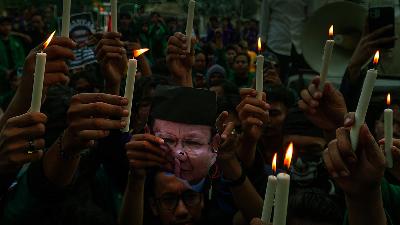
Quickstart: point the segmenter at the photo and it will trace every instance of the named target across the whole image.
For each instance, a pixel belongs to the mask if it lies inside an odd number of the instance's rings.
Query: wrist
[[[219,164],[223,173],[224,178],[230,180],[236,180],[240,177],[242,173],[242,169],[240,163],[237,159],[232,159],[228,160],[224,160],[221,162],[219,162]]]

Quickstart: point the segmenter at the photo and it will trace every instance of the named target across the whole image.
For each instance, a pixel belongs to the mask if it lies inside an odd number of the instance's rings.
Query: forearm
[[[68,158],[69,159],[61,157],[61,151],[60,147],[62,147],[60,144],[60,137],[50,148],[44,155],[43,164],[44,173],[48,180],[53,184],[60,187],[64,187],[72,183],[74,177],[79,165],[80,160],[80,156],[78,155]]]
[[[263,201],[252,184],[248,178],[246,178],[245,182],[241,185],[230,188],[236,205],[248,222],[255,217],[260,217],[263,205]],[[236,180],[242,174],[242,169],[239,162],[236,160],[222,165],[223,175],[224,173],[224,178],[231,180]]]
[[[119,219],[119,225],[143,225],[143,216],[144,198],[144,194],[145,174],[138,174],[132,171],[128,175],[128,182],[123,199],[122,208],[120,212]]]
[[[248,141],[249,139],[245,137],[242,137],[241,147],[237,149],[237,155],[240,162],[247,168],[253,167],[252,166],[254,162],[256,150],[256,142]]]
[[[349,214],[348,217],[349,225],[363,225],[367,224],[372,225],[386,225],[387,221],[383,205],[383,202],[380,188],[379,188],[371,193],[362,198],[355,198],[346,196],[346,202]]]

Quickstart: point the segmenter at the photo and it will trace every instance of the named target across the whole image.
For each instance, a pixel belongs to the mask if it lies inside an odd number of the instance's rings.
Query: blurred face
[[[197,75],[195,77],[195,87],[198,88],[202,88],[206,86],[206,83],[203,75],[201,74]]]
[[[4,22],[0,24],[0,35],[7,37],[10,34],[12,30],[12,24],[8,22]]]
[[[209,78],[211,86],[212,85],[214,85],[220,83],[225,79],[223,75],[219,73],[215,73],[211,74]]]
[[[155,197],[151,205],[154,214],[159,217],[163,225],[195,225],[200,221],[202,208],[204,207],[203,195],[192,190],[188,184],[173,175],[170,175],[160,171],[155,178]]]
[[[131,19],[129,17],[125,16],[120,19],[120,23],[123,28],[128,28],[130,24]]]
[[[33,16],[31,19],[32,27],[36,29],[42,29],[44,26],[43,20],[41,16],[37,15]]]
[[[279,135],[280,137],[282,134],[282,129],[285,119],[287,115],[287,107],[281,102],[276,102],[278,101],[274,102],[270,103],[271,108],[269,111],[269,120],[264,130],[264,135],[268,137],[275,136]]]
[[[236,74],[238,75],[247,76],[249,69],[249,64],[248,59],[247,57],[243,55],[238,55],[240,56],[237,56],[234,62],[234,66],[233,68]]]
[[[393,116],[393,137],[399,139],[400,137],[400,116],[399,105],[397,105],[393,104],[391,107],[393,110],[394,111]],[[384,138],[384,121],[383,114],[380,119],[375,122],[375,138],[378,140]]]
[[[231,65],[234,63],[234,59],[236,55],[236,51],[232,50],[234,49],[229,49],[226,53],[226,59],[228,64]]]
[[[217,155],[211,151],[211,127],[203,125],[195,125],[179,123],[156,119],[153,127],[154,135],[164,139],[165,144],[161,146],[167,153],[167,157],[172,166],[174,174],[178,177],[188,181],[191,183],[197,183],[207,176],[209,169],[215,161]]]
[[[198,53],[195,58],[195,62],[194,66],[195,70],[200,71],[205,71],[206,69],[206,56],[202,53]]]

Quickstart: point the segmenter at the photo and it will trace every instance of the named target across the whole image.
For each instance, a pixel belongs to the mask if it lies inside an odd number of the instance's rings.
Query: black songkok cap
[[[215,93],[207,90],[196,89],[188,87],[164,86],[158,86],[155,91],[155,95],[152,102],[152,106],[150,114],[152,119],[161,119],[163,120],[181,123],[197,125],[206,125],[214,127],[217,114],[217,110],[216,97]]]
[[[302,111],[297,107],[293,107],[295,108],[290,109],[284,123],[283,128],[283,134],[286,135],[298,135],[305,136],[320,137],[324,138],[323,132],[320,128],[316,127],[312,122],[308,120],[303,111]]]

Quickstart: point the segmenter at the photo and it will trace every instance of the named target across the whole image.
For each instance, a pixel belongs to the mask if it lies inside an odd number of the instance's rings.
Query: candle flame
[[[288,147],[286,153],[284,161],[284,166],[289,169],[290,168],[291,158],[292,160],[293,148],[293,142],[291,142]]]
[[[133,54],[135,58],[148,51],[150,49],[146,48],[142,48],[144,49],[135,50],[134,49]]]
[[[44,46],[44,49],[46,49],[50,43],[52,39],[55,34],[56,31],[54,31],[49,37],[46,41],[43,46]]]
[[[391,104],[391,97],[389,92],[387,95],[387,97],[386,102],[389,107]]]
[[[273,159],[272,165],[272,169],[274,174],[276,173],[276,167],[277,161],[276,163],[277,159],[277,153],[275,153]]]
[[[376,65],[378,64],[379,60],[379,50],[377,50],[374,56],[373,64]]]
[[[258,51],[261,52],[262,48],[261,39],[259,36],[258,41]]]
[[[329,29],[329,35],[330,39],[333,39],[334,31],[334,27],[332,24],[331,27]]]

